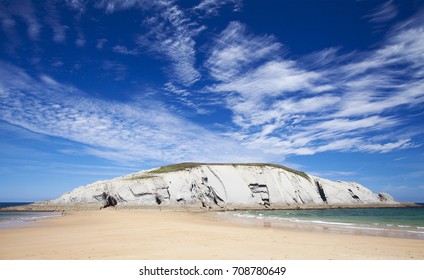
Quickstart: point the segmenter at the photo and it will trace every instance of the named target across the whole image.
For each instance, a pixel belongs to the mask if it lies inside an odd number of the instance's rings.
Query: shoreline
[[[144,210],[104,209],[100,211],[82,211],[66,212],[65,216],[34,221],[32,226],[24,228],[2,229],[0,236],[0,259],[168,259],[281,259],[304,260],[335,259],[387,259],[424,259],[424,240],[345,234],[326,233],[264,226],[260,227],[250,224],[237,224],[218,217],[210,218],[216,213]]]
[[[3,216],[0,220],[0,233],[3,229],[7,229],[22,228],[31,227],[34,223],[41,220],[64,216],[64,212],[13,212],[10,211],[6,212],[0,212],[6,214],[6,216]],[[8,213],[15,214],[11,216],[7,216]],[[22,215],[21,213],[26,213],[26,215]]]
[[[424,240],[424,232],[415,232],[411,233],[407,230],[402,230],[399,228],[387,228],[375,227],[373,228],[356,226],[352,223],[352,227],[337,226],[337,223],[344,224],[348,222],[325,222],[327,221],[314,222],[314,220],[297,220],[297,222],[282,219],[278,219],[271,217],[262,217],[242,216],[244,212],[249,212],[249,210],[209,211],[187,211],[168,209],[162,211],[165,212],[186,213],[196,215],[202,215],[207,219],[235,225],[242,225],[252,227],[268,227],[307,232],[330,233],[339,234],[358,235],[384,237],[413,239]],[[51,211],[39,212],[31,211],[25,213],[48,213],[51,215],[45,216],[26,217],[21,220],[13,220],[0,222],[0,232],[4,229],[27,228],[34,226],[36,222],[53,218],[62,217],[68,215],[72,215],[79,212],[94,212],[102,210],[89,210]],[[119,209],[113,208],[109,208],[110,211],[124,211],[157,212],[163,210],[140,208]],[[2,213],[12,213],[12,211],[6,211]],[[259,210],[262,211],[273,211],[271,210]],[[290,209],[295,211],[299,209]]]
[[[346,221],[345,222],[318,220],[301,220],[297,219],[295,221],[270,217],[256,216],[242,216],[243,211],[239,211],[239,213],[229,214],[231,213],[214,213],[219,216],[221,221],[237,224],[260,227],[265,227],[288,230],[300,231],[307,232],[326,233],[349,235],[384,237],[408,239],[424,240],[424,232],[411,229],[405,229],[395,227],[393,228],[381,227],[369,224],[356,224]]]
[[[183,205],[179,206],[163,205],[131,205],[119,204],[116,206],[111,208],[118,210],[145,210],[160,211],[193,212],[222,212],[231,211],[268,210],[310,210],[333,209],[378,208],[422,208],[424,206],[410,202],[402,202],[394,204],[375,203],[357,204],[307,204],[285,205],[273,205],[265,207],[260,205],[256,206],[238,205],[230,205],[220,208],[206,208],[199,205]],[[100,203],[89,203],[70,205],[61,205],[53,204],[48,201],[43,201],[30,204],[4,208],[0,208],[0,212],[55,212],[78,211],[85,211],[100,210],[102,206]]]

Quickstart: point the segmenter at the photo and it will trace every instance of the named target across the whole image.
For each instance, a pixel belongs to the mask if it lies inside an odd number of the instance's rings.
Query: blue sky
[[[403,201],[424,201],[424,128],[424,1],[285,0],[277,1],[208,0],[186,1],[101,0],[95,1],[74,0],[60,1],[2,0],[0,6],[0,201],[33,201],[54,198],[80,185],[162,165],[186,161],[207,162],[269,162],[283,164],[324,178],[356,181],[377,192],[388,192]]]

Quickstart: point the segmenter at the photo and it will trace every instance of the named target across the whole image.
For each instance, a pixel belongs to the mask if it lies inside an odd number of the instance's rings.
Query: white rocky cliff
[[[363,205],[398,204],[391,196],[383,193],[375,194],[361,185],[353,182],[331,181],[313,176],[278,165],[268,164],[215,164],[183,163],[140,172],[106,181],[100,181],[77,188],[55,200],[49,201],[49,205],[71,205],[75,206],[92,205],[100,207],[115,206],[121,207],[146,206],[196,206],[207,209],[256,208],[282,208],[295,205]]]

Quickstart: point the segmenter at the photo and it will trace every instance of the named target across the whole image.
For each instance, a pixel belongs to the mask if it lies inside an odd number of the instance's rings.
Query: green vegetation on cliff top
[[[277,164],[261,163],[202,163],[188,162],[176,164],[171,165],[163,166],[157,169],[150,171],[149,174],[157,174],[164,173],[181,171],[187,169],[194,168],[198,167],[202,165],[222,165],[245,166],[249,166],[270,167],[282,169],[286,171],[290,172],[303,177],[308,180],[310,180],[309,176],[306,173],[296,170],[290,168],[282,165]]]

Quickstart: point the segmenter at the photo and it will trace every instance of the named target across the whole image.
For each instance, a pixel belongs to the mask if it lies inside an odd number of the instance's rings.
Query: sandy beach
[[[235,259],[288,259],[295,260],[346,259],[363,260],[394,259],[399,260],[424,259],[424,240],[381,237],[301,231],[281,228],[263,227],[219,221],[211,218],[212,213],[196,213],[184,212],[104,209],[100,211],[82,211],[67,213],[66,216],[36,221],[28,228],[4,229],[0,231],[0,259],[84,259]]]

